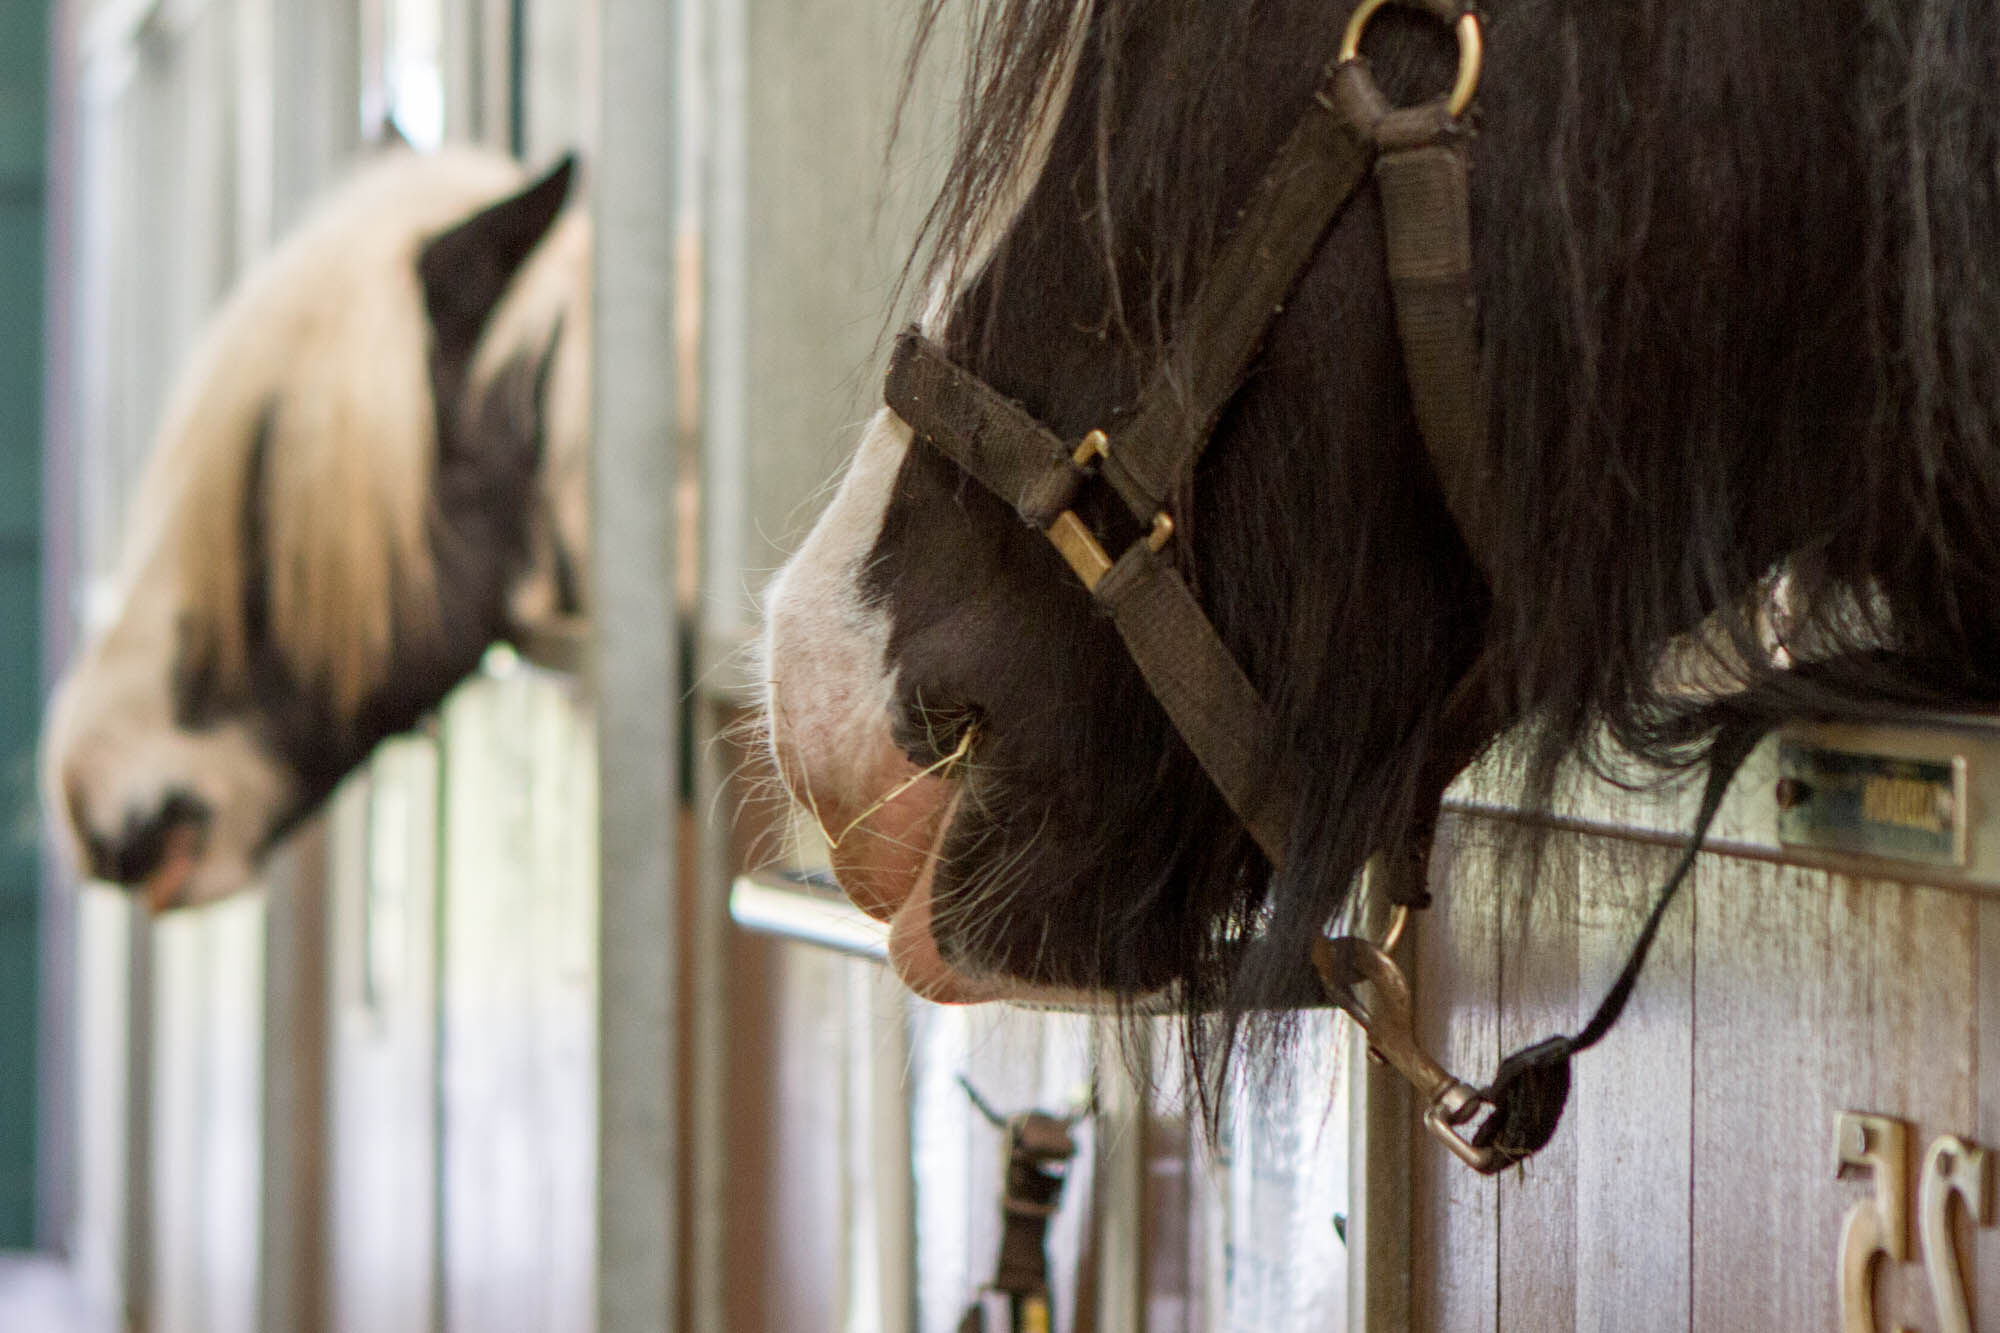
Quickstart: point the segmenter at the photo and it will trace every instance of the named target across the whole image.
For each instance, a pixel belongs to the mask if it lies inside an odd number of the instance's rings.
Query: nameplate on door
[[[1778,750],[1779,774],[1775,790],[1778,840],[1788,845],[1838,851],[1942,867],[1964,867],[1968,856],[1967,764],[1963,755],[1913,758],[1836,749],[1795,739],[1783,739]]]

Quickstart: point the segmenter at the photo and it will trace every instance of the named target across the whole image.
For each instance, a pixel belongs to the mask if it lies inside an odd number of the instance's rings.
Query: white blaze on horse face
[[[929,892],[956,787],[916,765],[893,741],[897,676],[889,659],[890,622],[887,608],[868,599],[861,584],[912,437],[908,427],[884,408],[872,420],[833,500],[801,548],[780,571],[767,593],[765,652],[770,730],[778,767],[795,800],[811,812],[832,845],[833,872],[850,898],[868,913],[896,923],[892,961],[914,989],[942,1000],[994,999],[999,992],[968,982],[943,963],[930,939]],[[973,236],[960,238],[946,271],[963,279],[975,278],[1041,176],[1071,83],[1090,6],[1081,5],[1057,66],[1048,72],[1041,118]],[[927,336],[941,337],[959,291],[942,281],[930,290],[919,322]]]
[[[860,907],[886,919],[906,895],[929,853],[944,792],[939,778],[914,778],[918,770],[891,738],[896,679],[888,667],[889,622],[886,610],[863,596],[861,582],[911,438],[908,428],[883,409],[873,418],[833,500],[803,545],[777,576],[768,592],[766,622],[769,718],[779,768],[795,799],[811,811],[832,844],[836,875]],[[907,782],[891,800],[875,804]]]
[[[77,867],[93,875],[130,878],[155,911],[213,901],[248,886],[273,825],[294,802],[298,782],[242,721],[225,721],[195,731],[177,723],[169,668],[175,657],[170,578],[155,570],[134,585],[109,630],[93,642],[53,697],[42,744],[48,809],[58,813]]]

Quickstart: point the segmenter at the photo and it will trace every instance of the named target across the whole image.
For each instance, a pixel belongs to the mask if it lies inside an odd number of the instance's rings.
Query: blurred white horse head
[[[418,723],[498,640],[528,641],[585,613],[591,241],[584,211],[569,208],[571,161],[532,181],[509,158],[465,149],[426,156],[396,150],[371,163],[245,277],[194,349],[166,412],[131,513],[114,614],[92,631],[54,694],[42,741],[46,798],[85,872],[145,891],[156,910],[209,901],[247,886],[267,852],[385,738]]]

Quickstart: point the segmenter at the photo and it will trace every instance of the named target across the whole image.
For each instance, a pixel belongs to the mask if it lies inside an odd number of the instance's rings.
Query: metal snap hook
[[[1319,937],[1313,943],[1313,962],[1330,1000],[1360,1026],[1371,1048],[1410,1084],[1425,1107],[1424,1124],[1461,1161],[1482,1174],[1493,1174],[1509,1164],[1503,1154],[1489,1146],[1477,1146],[1460,1131],[1491,1109],[1478,1090],[1456,1078],[1419,1044],[1415,1036],[1412,998],[1407,977],[1382,949],[1358,937]],[[1372,985],[1376,1003],[1366,1003],[1357,989],[1364,982]]]

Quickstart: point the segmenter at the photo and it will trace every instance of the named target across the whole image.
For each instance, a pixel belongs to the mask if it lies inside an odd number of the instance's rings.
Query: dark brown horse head
[[[1180,982],[1190,1005],[1242,1008],[1283,997],[1371,853],[1423,844],[1448,777],[1509,727],[1520,729],[1511,797],[1544,803],[1563,755],[1615,749],[1667,770],[1703,761],[1719,728],[1811,713],[1862,716],[1888,702],[1988,703],[2000,692],[2000,554],[1988,515],[2000,494],[2000,211],[2000,89],[1980,72],[2000,51],[2000,20],[1978,5],[1676,6],[1492,0],[1470,148],[1482,418],[1482,532],[1462,531],[1418,427],[1389,295],[1379,195],[1366,186],[1327,228],[1173,504],[1172,558],[1276,719],[1270,762],[1290,767],[1289,846],[1275,875],[1150,695],[1110,624],[1046,539],[886,409],[870,426],[831,508],[774,585],[768,607],[772,734],[788,783],[833,839],[835,872],[860,905],[894,921],[892,953],[919,991],[961,1000],[1077,986],[1129,993]],[[1104,0],[1096,5],[999,4],[981,25],[958,156],[936,211],[925,334],[1064,440],[1120,429],[1148,383],[1181,375],[1179,334],[1216,253],[1333,60],[1347,12],[1290,0],[1247,8]],[[1453,29],[1425,12],[1386,10],[1363,48],[1389,100],[1407,106],[1451,85]],[[1138,538],[1109,497],[1086,485],[1077,511],[1113,548]]]

